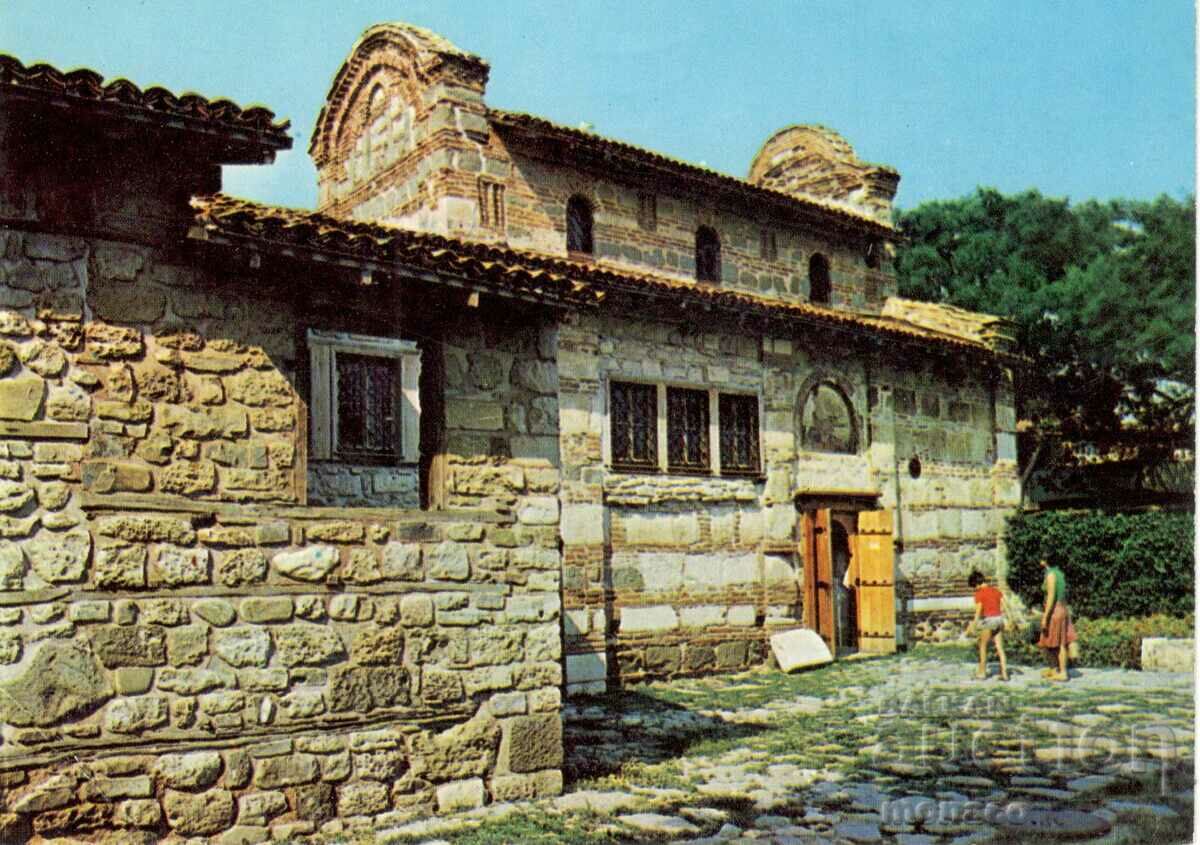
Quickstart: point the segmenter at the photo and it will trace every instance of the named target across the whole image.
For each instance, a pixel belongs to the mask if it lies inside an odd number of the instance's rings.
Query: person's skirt
[[[1042,632],[1037,645],[1042,648],[1056,649],[1069,644],[1077,639],[1076,631],[1070,618],[1070,611],[1064,604],[1058,603],[1052,612],[1048,625]]]

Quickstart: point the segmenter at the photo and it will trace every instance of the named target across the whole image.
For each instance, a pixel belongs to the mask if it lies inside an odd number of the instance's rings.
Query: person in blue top
[[[1039,562],[1045,573],[1044,586],[1046,598],[1041,623],[1041,635],[1037,645],[1045,650],[1050,667],[1041,674],[1051,681],[1068,681],[1068,650],[1070,643],[1075,641],[1077,637],[1066,602],[1067,590],[1065,576],[1059,567],[1050,565],[1045,558]]]

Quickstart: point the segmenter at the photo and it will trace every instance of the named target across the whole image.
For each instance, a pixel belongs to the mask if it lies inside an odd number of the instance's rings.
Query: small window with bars
[[[311,455],[315,460],[331,460],[354,464],[393,464],[417,461],[419,446],[419,353],[412,341],[311,330],[307,333],[311,375],[310,418]]]
[[[617,468],[657,470],[658,462],[657,437],[657,388],[653,385],[619,382],[611,382],[610,389],[611,450],[613,466]]]
[[[478,182],[478,203],[480,226],[500,232],[505,231],[505,186],[500,183],[481,178]]]
[[[673,471],[694,472],[710,472],[709,414],[709,391],[680,388],[667,388],[667,414],[668,468]]]
[[[657,226],[657,209],[656,194],[647,192],[643,192],[638,195],[639,204],[638,219],[638,224],[641,229],[652,232],[656,230]]]
[[[720,465],[722,474],[740,474],[757,475],[760,471],[759,438],[759,413],[757,397],[752,395],[730,394],[721,393],[718,400],[720,443]]]

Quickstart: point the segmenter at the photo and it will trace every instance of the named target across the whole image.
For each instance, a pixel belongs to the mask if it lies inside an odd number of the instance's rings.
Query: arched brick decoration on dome
[[[821,125],[793,125],[779,131],[766,141],[753,159],[747,179],[753,184],[800,198],[846,206],[883,222],[890,222],[893,200],[900,178],[897,170],[885,165],[872,164],[859,160],[850,144],[837,132]]]
[[[835,375],[828,373],[817,373],[807,379],[799,391],[796,412],[796,421],[801,450],[853,454],[858,453],[861,443],[858,416],[850,399],[854,388]]]

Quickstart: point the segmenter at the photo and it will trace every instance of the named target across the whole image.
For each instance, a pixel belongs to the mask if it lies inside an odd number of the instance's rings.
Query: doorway
[[[830,508],[815,508],[801,513],[802,538],[800,551],[804,566],[804,624],[820,635],[835,658],[860,652],[889,653],[895,651],[895,586],[892,535],[892,512],[888,510],[845,510]]]

